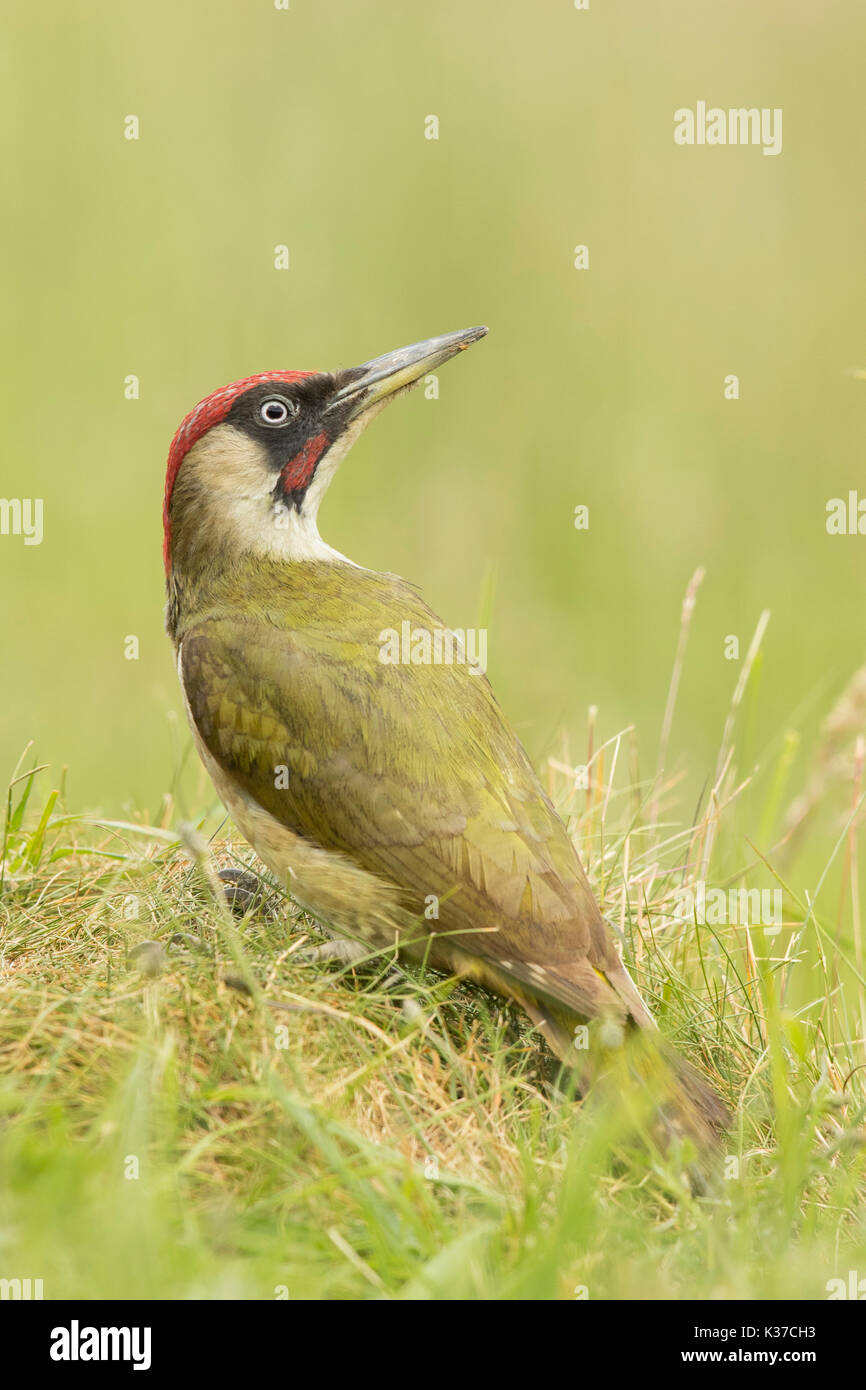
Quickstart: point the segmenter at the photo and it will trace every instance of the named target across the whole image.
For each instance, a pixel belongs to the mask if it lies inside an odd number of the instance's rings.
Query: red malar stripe
[[[328,442],[326,433],[322,432],[307,440],[301,450],[282,468],[281,477],[286,493],[306,486],[309,483],[318,461],[326,447]]]

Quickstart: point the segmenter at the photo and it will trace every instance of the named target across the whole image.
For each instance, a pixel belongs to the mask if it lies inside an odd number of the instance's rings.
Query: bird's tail
[[[699,1070],[681,1055],[676,1048],[653,1031],[641,1029],[634,1032],[627,1041],[628,1068],[648,1087],[653,1099],[656,1122],[654,1126],[665,1148],[682,1141],[692,1141],[701,1162],[712,1161],[720,1153],[721,1141],[730,1124],[730,1113],[721,1098]]]
[[[575,1030],[565,1014],[535,1000],[529,1011],[560,1060],[576,1073],[581,1094],[591,1090],[614,1099],[618,1113],[630,1108],[635,1128],[647,1132],[666,1151],[687,1141],[696,1150],[698,1169],[707,1174],[721,1154],[721,1140],[731,1122],[728,1108],[703,1074],[662,1037],[655,1026],[640,1027],[611,1020],[607,1025],[601,1019],[589,1027],[590,1041],[586,1051],[575,1051]]]

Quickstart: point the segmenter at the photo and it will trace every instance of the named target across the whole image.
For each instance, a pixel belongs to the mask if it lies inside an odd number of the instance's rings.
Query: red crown
[[[171,532],[169,513],[172,492],[179,469],[188,450],[215,425],[224,420],[236,399],[246,391],[258,385],[269,382],[290,383],[315,374],[307,371],[271,371],[257,374],[234,382],[219,389],[203,399],[187,414],[175,434],[171,444],[167,464],[163,514],[164,532],[164,562],[167,571],[169,567]]]

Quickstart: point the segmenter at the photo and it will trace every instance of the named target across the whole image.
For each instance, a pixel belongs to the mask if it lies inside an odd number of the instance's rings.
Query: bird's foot
[[[369,949],[361,943],[347,938],[338,937],[330,940],[318,946],[299,952],[296,957],[305,963],[318,963],[326,961],[333,961],[346,965],[357,965],[369,958]]]
[[[224,886],[223,890],[227,904],[235,915],[242,917],[252,912],[273,919],[277,914],[273,901],[265,886],[251,871],[237,868],[228,868],[219,871],[217,876]]]

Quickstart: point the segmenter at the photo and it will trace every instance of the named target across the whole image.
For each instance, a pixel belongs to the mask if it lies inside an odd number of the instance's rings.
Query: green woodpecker
[[[164,507],[167,618],[194,739],[219,795],[243,834],[300,905],[337,932],[375,948],[392,946],[443,971],[469,977],[521,1005],[563,1061],[585,1073],[575,1035],[589,1022],[608,1048],[629,1033],[644,1037],[642,1052],[658,1060],[676,1120],[702,1142],[725,1125],[725,1109],[705,1082],[662,1043],[601,915],[574,846],[480,670],[466,661],[439,619],[403,579],[360,567],[324,543],[317,528],[318,508],[342,458],[383,406],[485,334],[480,327],[435,338],[335,373],[275,371],[240,380],[206,397],[184,420],[170,445]],[[389,633],[412,636],[414,661],[393,647]]]

